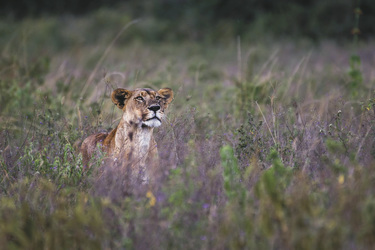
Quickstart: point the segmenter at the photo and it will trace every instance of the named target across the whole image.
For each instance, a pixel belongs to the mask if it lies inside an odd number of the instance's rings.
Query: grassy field
[[[141,39],[128,39],[138,34],[133,28],[148,24],[115,19],[124,25],[112,26],[110,14],[97,17],[109,22],[110,26],[84,19],[36,19],[11,23],[1,22],[0,95],[0,245],[5,249],[375,249],[375,99],[375,45],[370,41],[357,44],[324,41],[314,43],[301,39],[297,41],[267,38],[246,40],[236,37],[218,42],[147,42]],[[163,125],[155,131],[162,167],[151,185],[128,186],[125,175],[107,166],[101,166],[101,159],[97,159],[91,171],[83,173],[81,158],[77,149],[86,136],[95,132],[109,130],[117,125],[122,113],[110,102],[110,94],[116,86],[132,89],[139,87],[171,87],[176,94]]]

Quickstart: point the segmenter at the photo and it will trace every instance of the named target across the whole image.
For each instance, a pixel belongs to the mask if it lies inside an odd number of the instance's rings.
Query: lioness
[[[83,163],[86,169],[90,160],[97,149],[99,143],[107,156],[115,161],[121,161],[121,165],[131,165],[132,177],[140,178],[144,181],[148,181],[153,171],[151,168],[156,164],[158,152],[156,147],[156,143],[153,137],[153,129],[161,125],[164,116],[164,112],[173,99],[173,91],[169,88],[164,88],[157,91],[146,88],[139,88],[132,91],[121,88],[112,91],[111,99],[116,106],[124,112],[118,126],[109,133],[100,133],[91,135],[84,140],[81,146],[81,151],[83,158]]]

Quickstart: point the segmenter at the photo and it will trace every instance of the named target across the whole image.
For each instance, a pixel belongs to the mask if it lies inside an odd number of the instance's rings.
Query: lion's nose
[[[155,112],[159,110],[160,110],[160,106],[158,105],[154,105],[147,108],[150,110],[151,110]]]

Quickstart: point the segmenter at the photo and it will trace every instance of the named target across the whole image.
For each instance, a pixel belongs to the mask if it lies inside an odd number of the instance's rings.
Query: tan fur
[[[153,171],[151,168],[156,164],[158,154],[156,144],[153,135],[153,131],[154,127],[160,126],[164,116],[164,112],[168,105],[173,99],[173,91],[168,88],[160,89],[158,92],[150,89],[138,89],[131,91],[121,88],[113,91],[111,98],[114,104],[123,111],[123,116],[117,127],[109,133],[101,133],[92,135],[86,138],[82,144],[81,151],[85,168],[89,166],[89,161],[97,151],[98,143],[109,158],[116,162],[120,162],[122,166],[130,165],[133,171],[132,176],[138,176],[142,172],[142,180],[149,180]]]

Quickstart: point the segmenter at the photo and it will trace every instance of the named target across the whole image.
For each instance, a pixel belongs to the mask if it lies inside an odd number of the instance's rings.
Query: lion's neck
[[[153,142],[153,128],[138,126],[134,124],[131,124],[123,120],[122,120],[117,128],[115,139],[115,151],[116,157],[121,157],[121,155],[129,160],[141,160],[147,158],[148,153],[152,150]]]

